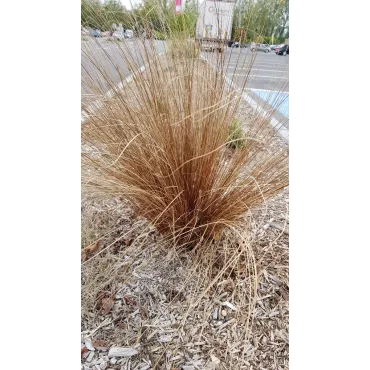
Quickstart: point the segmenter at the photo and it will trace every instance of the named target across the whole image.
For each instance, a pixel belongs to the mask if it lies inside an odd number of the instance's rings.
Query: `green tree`
[[[102,4],[99,0],[81,0],[81,24],[86,27],[96,27],[101,28],[104,21],[103,11]]]
[[[289,0],[242,0],[237,6],[234,15],[233,31],[234,37],[237,36],[243,35],[244,41],[255,41],[261,38],[267,42],[272,42],[273,39],[284,39],[289,31],[288,27],[289,13]],[[239,23],[241,29],[236,34],[236,32],[239,27]]]

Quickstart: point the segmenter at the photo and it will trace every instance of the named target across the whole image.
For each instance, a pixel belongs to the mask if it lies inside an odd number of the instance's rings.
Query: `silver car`
[[[124,37],[124,33],[117,31],[116,31],[112,34],[112,38],[113,36],[114,38],[119,40],[123,40],[125,36]]]
[[[270,49],[269,45],[264,44],[260,44],[252,43],[251,46],[251,50],[254,51],[265,51],[263,52],[267,53],[271,51],[271,47]]]

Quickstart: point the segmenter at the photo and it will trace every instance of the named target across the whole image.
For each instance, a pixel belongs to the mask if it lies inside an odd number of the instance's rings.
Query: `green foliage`
[[[162,33],[158,31],[154,31],[154,35],[155,39],[160,40],[165,40],[166,38],[166,36]]]
[[[264,36],[263,39],[262,43],[263,43],[271,45],[273,44],[276,45],[284,43],[285,39],[285,37],[280,37]]]
[[[104,30],[103,24],[104,26],[105,17],[103,8],[102,3],[98,0],[81,0],[81,24],[86,27],[99,28]]]
[[[263,41],[260,42],[275,44],[283,42],[289,33],[289,0],[242,0],[241,5],[239,4],[235,8],[233,24],[233,36],[236,40],[241,33],[238,29],[240,23],[240,27],[243,31],[243,38],[244,42],[257,42],[258,36],[262,37]],[[241,6],[241,12],[239,12],[240,6]],[[238,19],[241,14],[240,20]]]
[[[162,40],[167,38],[166,34],[173,34],[186,31],[190,37],[194,37],[197,19],[198,15],[197,4],[195,0],[189,1],[183,14],[179,15],[175,13],[175,2],[168,2],[165,0],[145,0],[131,10],[127,10],[118,0],[108,0],[103,3],[98,0],[81,0],[81,24],[86,27],[98,28],[104,31],[112,30],[112,25],[121,23],[124,28],[128,28],[134,30],[137,34],[141,34],[145,30],[148,32],[153,31],[156,38]]]
[[[246,136],[244,131],[243,128],[242,122],[241,122],[237,119],[233,119],[229,129],[230,135],[228,139],[228,141],[233,141],[227,145],[233,149],[237,148],[242,149],[246,147]]]
[[[196,0],[188,0],[184,13],[179,15],[175,11],[175,2],[164,0],[144,0],[131,10],[127,10],[118,0],[107,0],[103,2],[99,0],[81,0],[81,21],[82,25],[107,31],[112,29],[112,25],[121,23],[124,28],[132,29],[140,36],[145,29],[149,33],[154,32],[154,36],[160,40],[168,39],[170,35],[187,33],[186,37],[194,38],[198,14],[198,4]],[[243,0],[235,7],[233,26],[233,38],[245,42],[258,42],[272,44],[279,44],[289,37],[289,0]],[[241,12],[238,11],[241,5]]]

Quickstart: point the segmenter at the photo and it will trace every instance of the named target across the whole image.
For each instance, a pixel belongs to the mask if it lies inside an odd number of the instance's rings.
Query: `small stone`
[[[227,314],[226,310],[221,310],[221,315],[225,317]]]
[[[113,365],[117,363],[117,359],[113,357],[113,358],[110,359],[110,363]]]
[[[90,351],[95,351],[95,349],[93,345],[92,346],[92,341],[90,340],[86,340],[85,343],[86,348]]]
[[[105,370],[106,369],[108,365],[107,362],[102,362],[100,365],[101,370]]]

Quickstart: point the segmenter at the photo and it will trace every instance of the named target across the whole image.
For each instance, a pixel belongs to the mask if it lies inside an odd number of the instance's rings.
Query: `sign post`
[[[175,0],[176,2],[176,14],[182,14],[184,12],[185,8],[185,6],[186,0]]]

